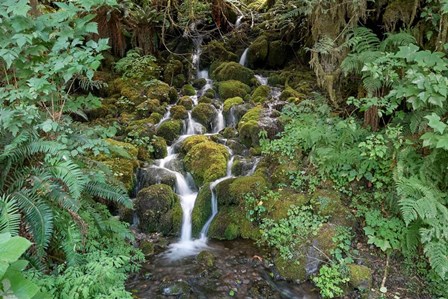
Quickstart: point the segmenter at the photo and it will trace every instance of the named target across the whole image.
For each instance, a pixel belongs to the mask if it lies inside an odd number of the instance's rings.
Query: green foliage
[[[3,298],[37,298],[38,288],[34,283],[24,277],[22,272],[28,264],[28,262],[24,260],[19,260],[23,253],[31,246],[31,242],[30,242],[24,238],[17,236],[11,237],[11,233],[0,233],[0,246],[1,250],[0,263],[0,296]],[[0,220],[4,220],[2,216]]]
[[[369,210],[365,216],[366,226],[364,227],[364,231],[368,238],[368,244],[373,244],[378,247],[384,252],[389,253],[393,250],[397,250],[401,249],[403,239],[404,235],[404,226],[402,221],[398,218],[394,217],[386,218],[382,216],[380,211],[376,210]]]
[[[156,58],[151,55],[141,55],[138,50],[134,50],[127,51],[126,57],[122,58],[116,63],[114,67],[116,72],[127,78],[144,79],[150,82],[150,79],[158,79],[160,71],[156,63]]]
[[[252,193],[248,193],[244,195],[244,199],[246,214],[247,219],[252,222],[256,221],[258,222],[262,220],[263,215],[267,210],[265,203],[275,201],[280,198],[280,193],[269,190],[267,194],[265,194],[258,198]]]
[[[344,294],[343,285],[349,281],[349,277],[346,268],[342,265],[334,263],[328,265],[323,265],[319,270],[319,274],[312,278],[313,281],[319,289],[320,295],[324,298],[333,298],[341,296]]]
[[[264,218],[260,226],[261,232],[261,242],[262,242],[274,247],[279,250],[281,256],[286,259],[291,259],[293,256],[292,251],[295,245],[305,241],[310,234],[316,234],[318,230],[326,220],[326,217],[314,214],[312,206],[303,206],[299,207],[292,205],[288,211],[287,217],[276,221],[268,218]]]

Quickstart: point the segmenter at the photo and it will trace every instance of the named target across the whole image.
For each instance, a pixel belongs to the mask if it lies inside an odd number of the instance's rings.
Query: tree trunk
[[[371,106],[369,109],[364,112],[364,126],[366,127],[370,127],[372,131],[377,131],[379,127],[379,123],[378,108],[375,106]]]

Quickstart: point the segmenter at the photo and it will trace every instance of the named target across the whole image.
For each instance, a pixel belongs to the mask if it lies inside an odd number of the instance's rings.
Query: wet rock
[[[198,262],[199,263],[204,266],[210,268],[214,266],[215,262],[215,257],[213,253],[209,251],[202,251],[197,255],[196,259]]]
[[[182,105],[173,105],[170,110],[172,119],[184,119],[188,118],[188,112],[186,108]]]
[[[157,135],[158,135],[164,138],[168,144],[170,144],[179,137],[182,131],[183,125],[182,121],[180,120],[168,120],[163,122],[157,130]]]
[[[213,71],[212,76],[215,80],[220,81],[236,80],[244,83],[248,85],[252,84],[252,80],[254,77],[254,72],[250,69],[247,68],[236,62],[223,62]]]
[[[266,62],[268,56],[269,48],[269,44],[267,36],[261,35],[249,46],[248,55],[248,66],[251,68],[256,68],[264,66]]]
[[[229,81],[224,81],[219,83],[218,86],[218,92],[221,98],[224,99],[239,97],[243,98],[251,91],[250,87],[242,82],[235,80],[227,80]]]
[[[184,295],[187,296],[192,292],[188,283],[184,281],[176,281],[178,282],[174,282],[163,284],[161,287],[161,291],[163,295],[168,296],[175,296],[178,298],[185,298],[180,296]]]
[[[179,99],[178,105],[180,105],[184,106],[187,110],[191,110],[193,107],[193,100],[188,96],[184,96]]]
[[[192,85],[188,84],[187,84],[183,86],[181,92],[184,96],[191,96],[196,95],[196,91]]]
[[[192,109],[192,117],[201,124],[207,128],[210,129],[212,124],[218,113],[215,107],[211,104],[204,103],[200,103]]]
[[[192,213],[192,231],[194,235],[199,235],[200,231],[207,221],[211,215],[212,209],[211,204],[211,200],[212,196],[210,188],[210,184],[206,183],[199,190]]]
[[[141,167],[139,176],[141,181],[140,182],[141,188],[145,188],[153,185],[160,184],[164,184],[174,188],[176,180],[176,176],[171,172],[165,169],[152,167],[142,168]]]
[[[140,220],[139,227],[143,232],[160,232],[166,234],[170,233],[179,229],[182,216],[182,212],[179,199],[170,186],[163,184],[156,184],[140,190],[135,201],[135,210]]]

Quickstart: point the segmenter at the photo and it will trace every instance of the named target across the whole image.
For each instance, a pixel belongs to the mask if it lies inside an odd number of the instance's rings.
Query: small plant
[[[132,78],[139,79],[137,78],[150,79],[157,79],[159,75],[160,71],[156,63],[156,58],[151,55],[146,55],[142,56],[138,50],[130,50],[125,57],[119,60],[115,65],[115,70],[119,73],[126,78]]]
[[[244,196],[245,204],[246,215],[247,219],[252,222],[257,221],[261,221],[263,215],[267,210],[265,203],[274,201],[278,200],[280,195],[276,192],[270,190],[267,194],[260,197],[261,198],[256,198],[253,193],[249,193]]]
[[[345,293],[341,286],[349,281],[347,270],[343,265],[335,263],[330,263],[332,264],[322,266],[319,271],[319,274],[312,279],[315,284],[319,288],[321,296],[324,298],[333,298],[341,296]]]

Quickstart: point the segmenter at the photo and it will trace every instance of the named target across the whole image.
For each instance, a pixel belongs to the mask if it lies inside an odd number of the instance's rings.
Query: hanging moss
[[[224,99],[239,97],[244,98],[250,91],[251,90],[249,86],[239,81],[234,80],[230,80],[228,81],[220,82],[218,85],[218,92],[221,98]]]

